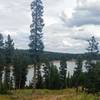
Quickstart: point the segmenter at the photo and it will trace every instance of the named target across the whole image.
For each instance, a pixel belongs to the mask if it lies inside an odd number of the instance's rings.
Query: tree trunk
[[[34,65],[34,69],[33,78],[33,89],[32,93],[34,93],[36,88],[37,79],[36,78],[36,67],[38,66]]]

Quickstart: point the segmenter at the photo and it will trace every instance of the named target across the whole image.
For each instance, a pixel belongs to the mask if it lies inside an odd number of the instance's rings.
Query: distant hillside
[[[80,56],[83,56],[83,54],[75,54],[67,53],[63,53],[51,52],[46,51],[45,50],[44,55],[50,59],[51,60],[59,60],[64,57],[66,60],[76,59]]]
[[[78,54],[64,53],[60,53],[54,52],[44,51],[43,56],[44,58],[48,58],[50,60],[60,60],[63,56],[66,60],[77,59],[80,55],[83,59],[87,59],[87,54]],[[25,50],[21,49],[22,50],[15,50],[16,54],[18,52],[28,57],[28,59],[30,59],[29,54],[29,50]],[[100,60],[100,53],[97,57],[97,54],[95,57],[95,54],[92,58],[96,60]]]

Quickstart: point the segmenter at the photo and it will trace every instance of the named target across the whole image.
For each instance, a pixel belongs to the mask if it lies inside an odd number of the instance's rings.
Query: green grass
[[[12,95],[0,95],[0,100],[100,100],[100,94],[99,96],[95,96],[91,94],[81,93],[82,92],[78,93],[77,92],[76,94],[75,89],[71,89],[57,90],[51,90],[43,89],[35,90],[34,94],[32,94],[32,90],[30,89],[23,89],[25,90],[20,90],[12,91]]]

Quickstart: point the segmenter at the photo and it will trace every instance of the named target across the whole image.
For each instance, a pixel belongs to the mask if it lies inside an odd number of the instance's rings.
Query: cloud
[[[66,25],[70,27],[77,26],[78,27],[84,25],[100,25],[100,1],[98,0],[85,0],[83,3],[83,0],[79,0],[77,7],[75,8],[73,14],[72,13],[72,18],[69,18],[69,19],[65,16],[62,14],[63,22],[67,24]]]
[[[29,0],[24,0],[23,2],[20,0],[11,0],[7,1],[5,0],[1,0],[0,3],[2,5],[0,11],[1,12],[0,15],[0,26],[3,26],[1,27],[0,27],[0,31],[6,31],[4,30],[13,31],[20,31],[21,27],[22,29],[24,25],[27,25],[27,29],[29,29],[28,27],[30,26],[28,26],[30,22],[31,22],[29,17],[30,13],[29,6],[26,7],[26,5],[30,5],[29,4],[27,1]],[[25,33],[26,31],[26,26],[24,29]],[[26,22],[27,20],[27,24]]]
[[[74,52],[72,53],[79,52],[77,53],[85,52],[85,50],[88,44],[87,44],[86,40],[90,38],[92,35],[88,33],[85,29],[79,28],[70,28],[65,26],[61,24],[53,24],[53,25],[46,27],[45,31],[44,32],[44,37],[45,49],[47,50],[59,52],[67,52],[71,53]]]

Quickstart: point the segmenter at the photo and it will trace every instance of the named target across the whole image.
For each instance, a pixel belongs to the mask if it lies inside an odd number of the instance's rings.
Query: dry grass
[[[32,90],[27,90],[29,89],[25,90],[21,90],[13,91],[13,95],[9,95],[8,97],[8,95],[2,96],[0,96],[0,100],[100,100],[100,96],[94,96],[91,94],[88,95],[84,93],[76,93],[74,89],[70,89],[58,90],[45,90],[47,89],[41,90],[37,90],[33,93],[35,94],[32,94]]]

